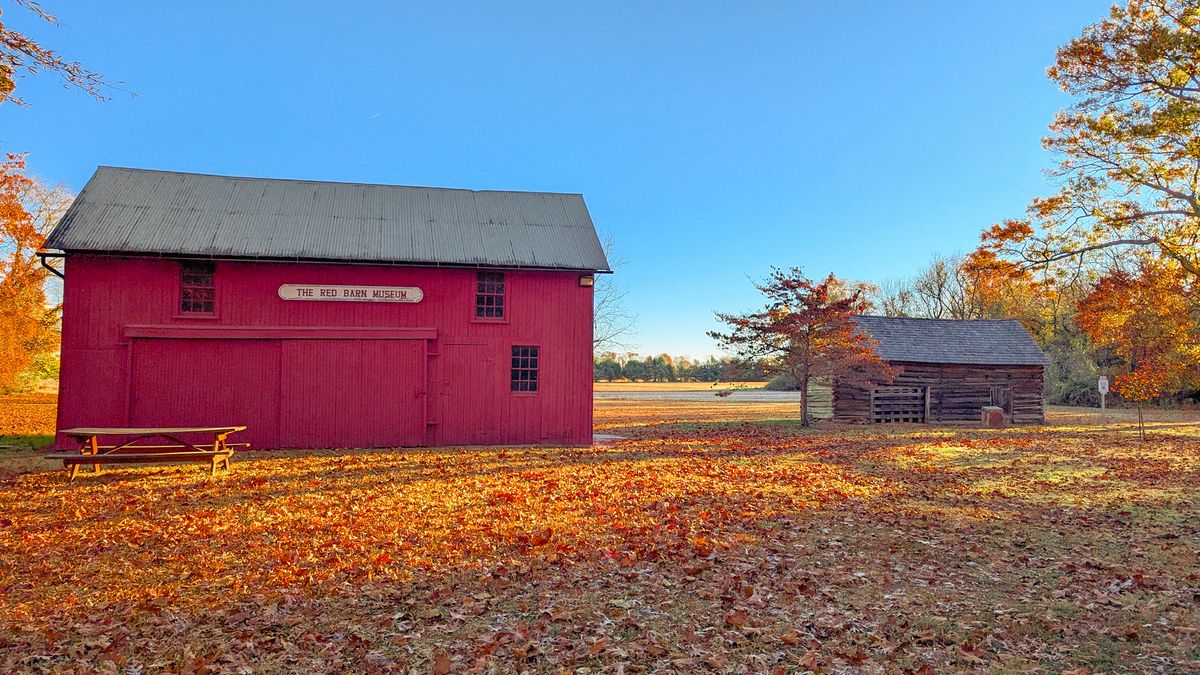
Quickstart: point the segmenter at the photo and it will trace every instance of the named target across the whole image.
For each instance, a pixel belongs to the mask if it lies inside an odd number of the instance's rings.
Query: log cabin
[[[865,386],[846,380],[836,381],[833,394],[833,419],[838,422],[866,424],[896,422],[919,423],[979,423],[982,406],[1001,406],[1009,424],[1043,424],[1045,419],[1043,383],[1047,357],[1017,320],[953,320],[868,316],[854,318],[860,330],[878,342],[874,351],[896,372],[892,382],[872,382]]]

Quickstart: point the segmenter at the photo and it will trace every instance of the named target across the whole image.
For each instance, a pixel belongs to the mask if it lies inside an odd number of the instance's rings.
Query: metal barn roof
[[[490,191],[220,176],[100,166],[48,238],[45,248],[73,252],[95,252],[223,258],[328,261],[556,269],[605,272],[611,271],[581,194]]]
[[[879,342],[875,352],[884,360],[904,362],[987,365],[1049,365],[1047,358],[1018,320],[958,320],[865,316],[857,316],[854,320],[861,329]]]

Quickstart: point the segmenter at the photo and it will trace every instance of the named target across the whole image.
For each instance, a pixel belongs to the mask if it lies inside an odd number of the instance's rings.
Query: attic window
[[[215,305],[215,263],[207,262],[182,262],[180,266],[181,272],[180,299],[180,312],[187,314],[213,314]]]
[[[479,271],[477,275],[475,307],[475,317],[479,319],[502,319],[504,315],[505,291],[505,277],[503,272]]]

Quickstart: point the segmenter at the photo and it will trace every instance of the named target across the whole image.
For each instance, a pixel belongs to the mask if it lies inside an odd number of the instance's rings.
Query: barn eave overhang
[[[197,254],[189,253],[75,249],[48,249],[37,252],[39,256],[64,258],[69,255],[85,255],[101,257],[142,258],[181,260],[200,260],[275,263],[296,263],[425,268],[516,270],[556,272],[582,274],[612,274],[614,270],[577,267],[563,267],[493,262],[468,262],[377,260],[293,256],[243,256],[220,254]]]

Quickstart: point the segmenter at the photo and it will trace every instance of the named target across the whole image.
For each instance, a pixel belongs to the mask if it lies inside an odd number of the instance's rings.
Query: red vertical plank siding
[[[281,402],[282,416],[281,444],[288,447],[336,448],[341,447],[415,446],[425,444],[425,420],[423,400],[426,387],[423,361],[426,357],[423,342],[410,340],[283,340],[283,372],[305,372],[309,377],[284,379]]]
[[[70,255],[68,259],[64,297],[62,358],[58,427],[105,425],[248,424],[247,438],[258,447],[402,446],[432,444],[542,444],[585,445],[591,443],[591,368],[592,288],[580,286],[576,272],[506,271],[507,315],[502,323],[474,321],[475,269],[218,261],[215,316],[200,318],[179,314],[179,263],[173,260]],[[325,284],[420,287],[425,295],[420,303],[285,301],[277,296],[281,284]],[[509,391],[511,348],[515,345],[539,346],[539,392],[532,394]],[[388,334],[368,338],[339,336],[338,328],[427,329],[423,334]],[[205,329],[238,328],[238,337],[205,338]],[[285,328],[326,329],[310,339],[281,331]],[[137,337],[147,326],[159,332],[154,338]]]
[[[158,339],[132,340],[131,392],[135,394],[129,401],[129,424],[133,426],[221,426],[243,424],[238,421],[252,416],[259,421],[236,440],[257,445],[271,441],[278,427],[277,407],[260,405],[263,399],[277,399],[280,391],[279,342],[266,340]]]

